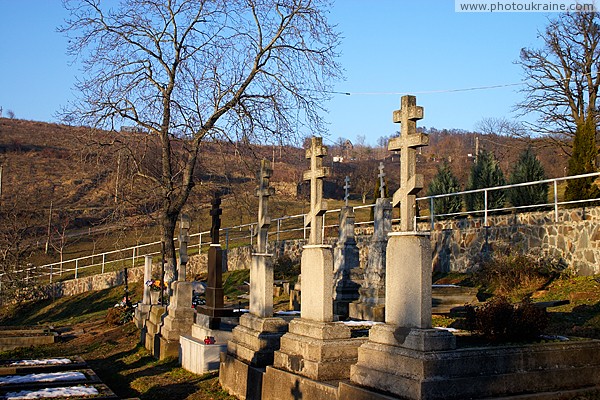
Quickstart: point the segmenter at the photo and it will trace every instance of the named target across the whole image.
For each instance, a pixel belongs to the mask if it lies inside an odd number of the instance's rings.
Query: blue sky
[[[512,108],[521,97],[517,86],[493,89],[453,92],[442,92],[446,90],[513,84],[521,81],[521,68],[514,64],[522,47],[540,47],[537,31],[544,29],[548,16],[542,13],[455,13],[453,0],[434,1],[378,0],[338,0],[329,15],[344,37],[341,62],[346,72],[346,80],[336,85],[336,90],[353,93],[349,96],[337,94],[326,106],[330,112],[326,115],[332,140],[340,136],[355,141],[358,135],[366,135],[368,143],[375,144],[378,137],[394,133],[399,127],[391,122],[392,111],[399,108],[401,92],[416,94],[418,104],[425,108],[425,117],[418,125],[427,127],[473,129],[483,117],[513,117]],[[12,110],[17,118],[53,122],[55,112],[72,97],[71,89],[79,72],[66,55],[67,40],[55,30],[66,16],[60,0],[0,0],[0,105],[4,111]]]

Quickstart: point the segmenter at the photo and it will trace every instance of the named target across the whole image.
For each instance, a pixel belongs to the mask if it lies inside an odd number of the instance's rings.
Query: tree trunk
[[[161,220],[161,228],[162,240],[164,243],[165,276],[164,277],[165,282],[168,286],[172,282],[178,279],[177,275],[174,237],[175,233],[176,224],[178,217],[178,213],[163,213]]]

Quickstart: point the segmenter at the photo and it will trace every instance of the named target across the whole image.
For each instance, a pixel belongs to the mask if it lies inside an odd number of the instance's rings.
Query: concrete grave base
[[[205,344],[204,341],[194,337],[185,335],[180,337],[180,346],[179,361],[183,368],[195,374],[203,374],[207,372],[214,371],[219,369],[220,354],[226,345],[220,344]]]
[[[324,382],[320,382],[303,376],[271,367],[267,367],[263,378],[262,389],[262,400],[292,400],[303,399],[336,400],[338,395],[338,385]]]
[[[157,335],[154,340],[154,347],[153,356],[161,360],[172,357],[179,357],[180,351],[180,344],[179,340],[172,340],[168,339],[161,335]]]
[[[351,330],[341,322],[334,322],[330,323],[299,319],[295,319],[289,323],[289,332],[281,337],[280,348],[274,355],[274,367],[301,375],[318,381],[349,379],[350,366],[356,362],[357,358],[358,347],[365,342],[368,338],[351,338]]]
[[[251,314],[244,314],[240,319],[240,324],[234,328],[232,338],[228,343],[227,350],[229,354],[254,366],[262,367],[273,364],[274,352],[280,348],[280,338],[287,331],[288,323],[281,318],[272,317],[268,318],[263,318],[255,316]]]
[[[385,320],[385,304],[377,305],[373,305],[360,302],[353,302],[349,304],[349,314],[350,318],[367,321],[384,322]]]
[[[156,357],[158,357],[158,354],[154,354],[155,348],[155,340],[159,334],[163,316],[166,312],[166,306],[154,305],[150,308],[149,318],[146,321],[145,330],[144,347],[148,350]]]
[[[264,373],[264,368],[253,367],[247,363],[237,359],[228,353],[223,352],[220,355],[219,381],[222,387],[229,393],[242,400],[260,400],[262,397],[262,388]]]
[[[544,343],[538,344],[471,348],[443,351],[421,351],[370,341],[359,348],[358,363],[351,368],[351,380],[353,384],[398,396],[404,399],[479,399],[488,398],[551,399],[572,398],[564,393],[583,390],[600,390],[600,376],[597,372],[600,367],[600,340],[582,340],[568,343]],[[345,398],[366,398],[349,396]]]
[[[137,306],[134,311],[134,315],[133,319],[135,324],[138,329],[141,329],[145,327],[145,323],[146,321],[149,317],[151,305],[149,304],[138,303]]]

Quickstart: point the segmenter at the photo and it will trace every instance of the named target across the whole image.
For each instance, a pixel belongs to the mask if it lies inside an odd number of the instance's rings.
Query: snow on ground
[[[41,373],[22,375],[13,375],[0,377],[0,385],[17,384],[36,382],[46,382],[69,381],[87,380],[86,376],[82,372],[70,371],[65,372]]]
[[[300,315],[300,311],[277,311],[279,312],[275,312],[275,315]]]
[[[343,321],[343,323],[347,326],[373,326],[377,324],[382,324],[382,322],[368,321],[356,321],[350,320],[352,321]]]
[[[10,363],[11,366],[23,366],[46,365],[69,364],[73,361],[67,358],[66,358],[54,358],[50,359],[36,359],[20,360]]]
[[[84,396],[94,396],[99,394],[98,390],[94,387],[80,386],[73,386],[71,387],[47,388],[36,390],[27,390],[16,392],[9,392],[3,397],[7,400],[18,400],[35,399],[46,398]]]

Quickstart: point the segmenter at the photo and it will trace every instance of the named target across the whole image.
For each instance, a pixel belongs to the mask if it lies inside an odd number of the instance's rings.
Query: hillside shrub
[[[436,175],[433,178],[428,187],[427,196],[455,193],[460,191],[460,186],[457,177],[452,172],[448,164],[446,163],[438,167]],[[462,198],[459,196],[450,196],[433,199],[434,211],[435,215],[443,214],[456,213],[462,211]]]
[[[492,152],[484,151],[480,151],[478,155],[477,160],[473,165],[471,169],[468,181],[467,190],[473,190],[505,185],[505,179],[498,162]],[[480,192],[465,195],[465,204],[468,211],[479,210],[483,210],[485,205],[485,199],[484,192]],[[503,208],[505,201],[505,193],[501,190],[488,191],[487,209]]]
[[[545,171],[541,163],[536,156],[531,147],[528,147],[520,156],[518,161],[512,171],[509,183],[513,184],[537,181],[546,179]],[[515,207],[547,203],[548,197],[548,183],[516,187],[509,190],[509,202]]]
[[[583,124],[577,127],[573,144],[573,151],[568,163],[568,176],[596,172],[596,159],[598,152],[595,140],[596,132],[595,121],[590,119]],[[569,180],[565,191],[565,200],[568,201],[592,199],[600,196],[600,190],[594,183],[595,177],[584,178]]]
[[[536,307],[529,301],[525,301],[517,304],[511,304],[506,296],[498,296],[480,306],[466,306],[466,325],[469,330],[476,332],[492,342],[516,342],[536,340],[548,325],[548,317],[547,313],[544,309]]]
[[[516,252],[510,246],[496,249],[492,256],[482,262],[474,275],[474,280],[488,291],[498,295],[508,296],[516,300],[520,300],[535,291],[547,285],[552,281],[567,273],[567,265],[562,259],[546,255]]]

